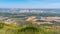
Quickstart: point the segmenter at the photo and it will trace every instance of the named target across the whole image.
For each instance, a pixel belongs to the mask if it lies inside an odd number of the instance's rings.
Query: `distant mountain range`
[[[60,13],[60,9],[1,9],[0,7],[0,13],[56,13],[56,14]]]
[[[42,16],[60,16],[60,9],[1,9],[0,7],[0,15],[5,15],[3,16],[8,15],[17,15],[15,14],[23,15],[27,15],[32,16],[30,15],[37,16],[35,15]]]

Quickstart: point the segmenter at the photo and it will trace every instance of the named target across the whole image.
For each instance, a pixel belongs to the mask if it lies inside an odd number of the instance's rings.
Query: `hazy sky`
[[[0,0],[0,8],[60,8],[60,0]]]

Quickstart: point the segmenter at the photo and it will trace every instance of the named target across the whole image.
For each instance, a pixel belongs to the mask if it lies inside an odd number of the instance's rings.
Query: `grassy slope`
[[[0,34],[33,34],[34,32],[30,30],[28,30],[25,32],[20,32],[19,30],[23,29],[21,28],[25,28],[27,27],[22,27],[11,24],[9,25],[5,24],[1,24],[4,26],[0,29]],[[39,30],[39,34],[60,34],[60,29],[51,28],[45,27],[40,27]],[[29,31],[30,31],[30,32],[29,33]],[[36,33],[36,32],[35,31],[35,33]]]

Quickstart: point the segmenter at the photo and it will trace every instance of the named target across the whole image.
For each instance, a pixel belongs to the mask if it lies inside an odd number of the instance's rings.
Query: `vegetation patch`
[[[38,34],[39,33],[39,29],[36,27],[25,27],[19,30],[18,31],[18,32],[26,34]]]

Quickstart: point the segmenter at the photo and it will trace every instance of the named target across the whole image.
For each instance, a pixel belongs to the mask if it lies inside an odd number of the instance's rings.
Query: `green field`
[[[8,25],[3,23],[0,23],[0,34],[60,34],[60,28],[56,28],[49,26],[51,25],[47,26],[47,25],[43,27],[43,26],[38,27],[32,26],[23,26],[25,27],[17,26],[12,24]]]

